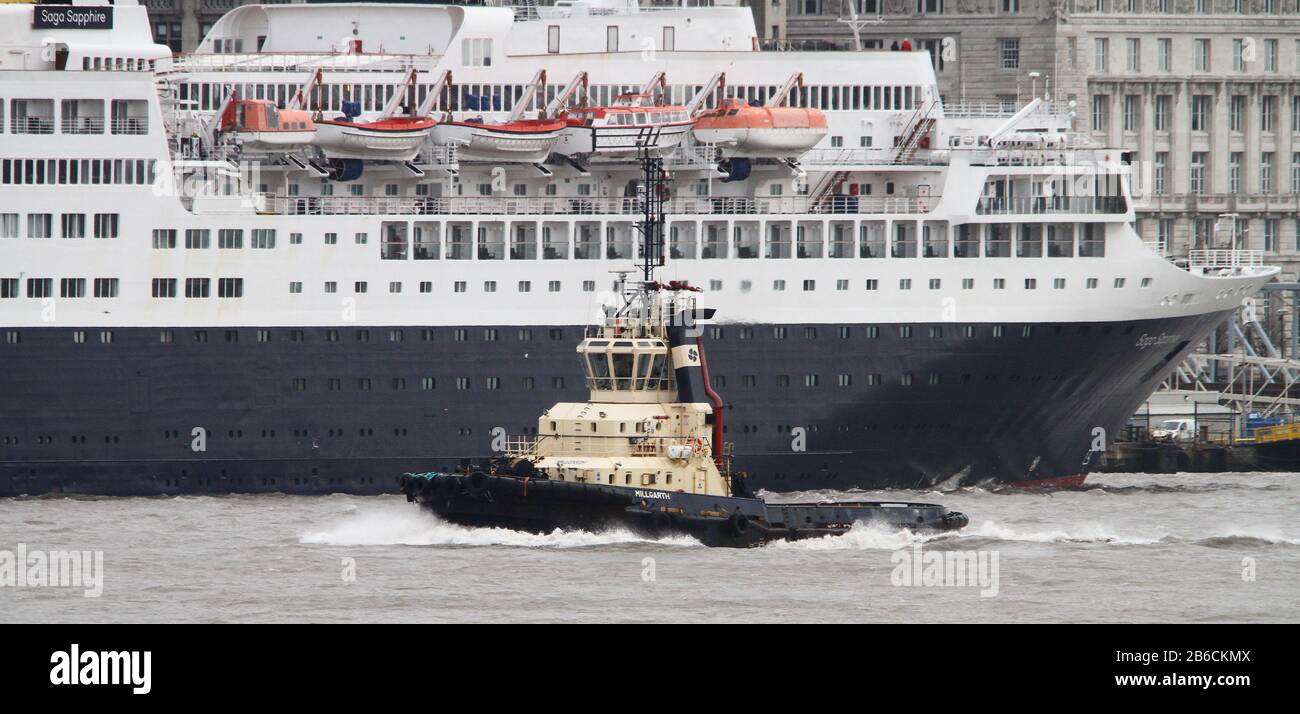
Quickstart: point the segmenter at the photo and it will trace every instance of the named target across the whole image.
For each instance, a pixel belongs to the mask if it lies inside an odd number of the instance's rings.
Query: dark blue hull
[[[857,523],[897,530],[940,532],[961,529],[969,523],[967,515],[926,503],[836,502],[768,504],[758,497],[707,495],[589,483],[557,481],[511,474],[490,474],[480,471],[466,475],[441,473],[405,474],[398,481],[398,486],[409,502],[417,502],[450,522],[468,526],[499,527],[545,534],[557,529],[600,530],[618,526],[652,538],[679,534],[692,536],[709,546],[749,547],[777,540],[798,540],[845,534]]]
[[[22,328],[17,342],[0,344],[0,493],[172,494],[204,492],[391,493],[397,474],[454,467],[461,459],[491,456],[495,428],[510,433],[532,433],[538,414],[556,402],[587,399],[573,347],[581,332],[578,327],[413,328],[270,328],[261,342],[258,329],[174,328],[167,343],[158,328],[116,328],[106,344],[97,329],[84,329],[85,343],[74,343],[74,327]],[[735,443],[737,468],[751,472],[754,486],[781,491],[820,488],[920,487],[944,481],[1069,482],[1085,474],[1099,429],[1112,436],[1181,357],[1225,317],[1221,314],[1128,323],[1044,324],[782,325],[725,325],[705,338],[714,382],[726,402],[726,439]],[[206,430],[206,450],[193,449],[195,428]]]

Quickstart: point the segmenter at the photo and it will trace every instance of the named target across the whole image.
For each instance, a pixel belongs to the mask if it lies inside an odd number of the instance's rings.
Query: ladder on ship
[[[901,164],[911,163],[921,146],[922,141],[929,136],[937,122],[935,118],[931,116],[938,103],[935,99],[928,103],[918,107],[910,119],[896,147],[894,163]]]
[[[851,172],[846,169],[838,169],[822,174],[815,186],[809,192],[809,210],[813,212],[819,212],[832,208],[839,190],[848,178]],[[849,150],[844,150],[836,158],[835,163],[848,160],[850,156]]]

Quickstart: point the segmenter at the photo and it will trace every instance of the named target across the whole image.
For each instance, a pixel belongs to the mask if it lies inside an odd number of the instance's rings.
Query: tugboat
[[[642,280],[630,284],[625,273],[619,279],[623,305],[607,307],[601,324],[588,329],[577,350],[591,395],[587,402],[557,404],[540,415],[536,437],[508,440],[504,455],[480,467],[465,465],[456,472],[404,473],[397,481],[408,502],[417,502],[448,521],[469,526],[489,526],[544,533],[558,528],[592,530],[619,526],[653,538],[683,533],[711,546],[754,546],[781,539],[793,540],[844,534],[858,523],[921,531],[949,531],[967,526],[968,517],[933,504],[892,502],[828,502],[768,504],[749,490],[743,473],[732,469],[730,448],[723,441],[723,401],[710,385],[703,339],[695,335],[701,321],[713,318],[714,310],[696,307],[695,288],[684,283],[655,281],[654,270],[663,264],[663,161],[647,150],[643,155],[644,178],[640,201],[644,207]]]

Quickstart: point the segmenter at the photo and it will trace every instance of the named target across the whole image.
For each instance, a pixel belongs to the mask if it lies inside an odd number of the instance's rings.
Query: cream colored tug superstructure
[[[642,282],[629,287],[623,279],[624,306],[608,309],[601,325],[591,327],[577,349],[591,397],[585,402],[560,402],[540,416],[537,437],[511,443],[508,453],[511,461],[531,460],[539,472],[552,480],[717,496],[732,496],[731,478],[723,444],[715,444],[714,407],[709,403],[684,400],[693,391],[680,389],[679,377],[689,378],[704,366],[701,350],[696,343],[674,344],[673,330],[689,335],[697,312],[694,297],[684,288]]]

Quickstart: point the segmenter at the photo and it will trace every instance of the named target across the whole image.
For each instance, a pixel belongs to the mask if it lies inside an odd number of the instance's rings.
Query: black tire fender
[[[747,531],[750,524],[750,520],[745,514],[737,512],[731,515],[727,522],[733,535],[738,536],[744,535]]]
[[[478,497],[487,494],[489,490],[490,476],[486,473],[482,471],[473,471],[465,480],[466,491],[472,496]]]

